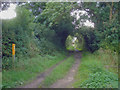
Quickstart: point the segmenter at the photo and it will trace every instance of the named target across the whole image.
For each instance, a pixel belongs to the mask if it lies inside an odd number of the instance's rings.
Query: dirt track
[[[74,52],[75,62],[72,67],[68,73],[64,78],[57,81],[57,82],[50,86],[50,88],[68,88],[66,87],[72,88],[71,85],[74,81],[74,77],[77,71],[79,64],[80,64],[81,52]],[[48,69],[36,77],[36,79],[29,83],[24,86],[18,87],[19,88],[38,88],[42,82],[45,78],[45,77],[49,75],[55,67],[62,63],[64,63],[65,60],[72,54],[74,53],[70,53],[65,59],[61,61],[57,64]]]
[[[64,78],[59,80],[50,87],[51,88],[73,88],[71,84],[75,81],[74,78],[75,75],[78,69],[79,63],[80,65],[81,52],[77,53],[79,52],[75,52],[75,60],[76,60],[74,65],[72,67],[68,73]]]
[[[45,78],[45,77],[51,73],[54,68],[65,61],[70,55],[68,55],[65,59],[61,61],[57,64],[48,69],[36,77],[36,79],[24,86],[18,87],[19,88],[38,88],[41,83]]]

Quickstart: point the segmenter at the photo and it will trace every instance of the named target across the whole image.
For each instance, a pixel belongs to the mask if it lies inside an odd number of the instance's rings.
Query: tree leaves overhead
[[[70,18],[70,12],[72,8],[71,4],[69,3],[54,3],[50,2],[52,3],[46,3],[46,7],[40,15],[38,16],[37,20],[42,23],[47,24],[49,26],[51,26],[57,24],[62,20],[69,18]]]
[[[65,41],[68,35],[74,30],[74,26],[72,24],[73,17],[70,15],[71,10],[72,12],[73,6],[72,8],[73,4],[71,3],[65,3],[61,2],[63,3],[55,2],[57,3],[49,2],[51,3],[46,3],[46,6],[42,13],[38,15],[38,17],[36,19],[37,24],[38,22],[45,25],[51,29],[53,29],[56,33],[57,35],[60,39],[62,44],[64,45],[65,43]]]
[[[27,3],[23,6],[26,8],[30,10],[31,12],[32,10],[33,15],[37,16],[37,15],[41,14],[44,9],[45,9],[46,5],[46,3],[44,2],[29,2],[31,3]]]
[[[11,57],[11,44],[14,43],[17,45],[16,50],[17,55],[15,56],[19,57],[22,55],[32,55],[34,54],[30,52],[37,52],[47,54],[45,53],[50,54],[59,48],[64,48],[65,50],[65,42],[67,38],[69,35],[74,36],[77,32],[77,37],[79,41],[82,34],[83,39],[84,37],[86,49],[92,52],[96,51],[100,48],[109,49],[114,52],[119,52],[120,50],[118,46],[119,43],[118,38],[118,34],[120,31],[120,25],[118,20],[119,6],[117,2],[84,2],[80,3],[72,2],[47,2],[49,3],[41,2],[33,2],[27,3],[21,4],[23,3],[14,2],[18,4],[18,6],[16,10],[17,14],[17,17],[11,20],[3,20],[2,28],[3,30],[3,40],[2,45],[3,43],[3,53],[4,61]],[[71,12],[74,12],[75,10],[87,12],[87,14],[85,15],[79,14],[80,19],[76,19],[76,17],[75,16],[71,16]],[[84,25],[81,25],[87,20],[92,22],[95,24],[94,28],[89,27]],[[8,8],[10,3],[5,3],[2,8],[4,10]],[[6,61],[4,64],[6,65]],[[75,27],[77,26],[78,28]]]
[[[24,2],[1,2],[0,0],[0,11],[7,10],[10,6],[10,4],[15,4],[20,5]]]
[[[66,39],[69,34],[74,34],[74,32],[79,32],[83,34],[87,44],[87,48],[91,51],[97,50],[99,47],[106,47],[106,46],[113,50],[117,51],[118,39],[118,34],[117,36],[118,30],[118,26],[119,28],[118,22],[118,18],[117,20],[118,14],[118,3],[116,2],[84,2],[80,3],[62,2],[58,2],[40,3],[42,2],[37,3],[31,2],[32,3],[28,3],[24,6],[28,9],[31,10],[34,15],[38,17],[36,19],[35,17],[35,22],[38,23],[42,24],[49,28],[51,29],[49,30],[54,30],[56,34],[56,36],[60,38],[61,44],[62,42],[65,47],[65,41]],[[79,27],[81,21],[81,26],[86,20],[88,20],[94,22],[94,30],[91,30],[91,28],[86,27],[86,32],[84,25],[83,27]],[[76,17],[71,16],[71,12],[75,11],[76,10],[80,11],[78,10],[86,11],[87,13],[88,14],[84,15],[79,14],[80,18],[77,20],[75,19]],[[73,26],[72,22],[76,22],[75,23]],[[76,26],[78,27],[76,31]],[[115,46],[116,48],[116,49],[114,48]],[[82,33],[85,32],[87,33]],[[93,38],[94,36],[94,40]],[[89,32],[91,33],[88,33]],[[104,43],[105,42],[107,43]],[[113,48],[115,49],[112,49]]]
[[[99,37],[99,41],[100,43],[99,44],[97,42],[96,45],[97,43],[99,46],[100,47],[106,48],[108,49],[112,49],[110,50],[114,51],[118,52],[119,51],[118,46],[118,33],[120,30],[118,29],[120,25],[118,23],[118,3],[116,2],[89,2],[85,3],[86,2],[82,3],[80,7],[76,7],[82,10],[84,10],[89,13],[87,14],[90,15],[90,18],[93,23],[94,21],[95,27],[93,33],[95,34],[95,38],[97,38],[98,39]],[[81,31],[80,27],[79,30]],[[91,35],[90,37],[92,37]],[[92,43],[94,44],[96,43]]]

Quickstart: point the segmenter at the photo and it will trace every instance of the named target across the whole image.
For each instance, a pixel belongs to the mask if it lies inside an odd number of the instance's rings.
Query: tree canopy
[[[9,20],[3,20],[2,28],[3,30],[3,43],[2,41],[3,49],[3,57],[6,58],[11,57],[11,47],[12,43],[16,43],[16,49],[17,57],[21,57],[19,56],[24,55],[34,56],[32,52],[35,52],[41,54],[50,54],[54,55],[54,54],[50,52],[54,52],[59,49],[59,51],[62,47],[65,51],[65,46],[66,40],[69,35],[73,36],[77,36],[79,42],[81,34],[84,39],[85,44],[85,48],[90,51],[93,52],[99,49],[100,48],[109,49],[114,52],[118,52],[120,51],[118,46],[119,42],[118,37],[118,32],[120,31],[120,27],[118,19],[119,7],[118,3],[114,2],[81,2],[80,4],[76,2],[47,2],[49,3],[41,2],[36,3],[34,2],[30,2],[32,3],[19,4],[16,9],[17,17],[13,19]],[[76,16],[73,16],[70,14],[76,10],[86,12],[86,14],[79,14],[80,18],[76,19]],[[84,22],[86,21],[86,20],[90,21],[94,23],[94,27],[90,27],[79,23]],[[4,63],[6,65],[4,65],[6,68],[7,64],[7,58]],[[76,26],[80,26],[78,27],[76,29]]]

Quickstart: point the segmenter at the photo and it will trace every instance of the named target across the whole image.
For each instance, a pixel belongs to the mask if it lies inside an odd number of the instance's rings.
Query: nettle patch
[[[80,86],[80,87],[85,88],[117,88],[118,86],[118,77],[117,79],[118,76],[116,74],[106,71],[102,72],[97,72],[93,74],[93,73],[89,75],[89,76],[88,80],[84,81]]]

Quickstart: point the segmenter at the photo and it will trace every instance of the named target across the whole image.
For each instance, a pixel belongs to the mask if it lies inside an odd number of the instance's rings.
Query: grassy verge
[[[3,88],[7,88],[16,87],[20,85],[24,84],[30,81],[31,80],[33,80],[38,74],[39,73],[43,72],[44,71],[48,68],[49,68],[65,58],[65,54],[58,54],[60,53],[56,54],[56,56],[51,56],[47,55],[43,57],[41,56],[40,55],[30,59],[26,59],[22,58],[17,64],[16,62],[16,66],[14,70],[6,70],[8,71],[3,70],[3,80],[2,78],[3,82]]]
[[[87,53],[83,53],[83,54],[80,66],[79,67],[78,71],[75,77],[76,81],[73,85],[73,87],[78,88],[112,88],[110,87],[114,88],[118,88],[118,81],[117,68],[115,67],[111,67],[112,64],[112,66],[116,65],[115,62],[117,62],[117,60],[115,60],[115,59],[116,58],[114,54],[113,57],[115,57],[114,60],[114,62],[113,64],[113,60],[110,59],[112,59],[111,57],[109,53],[109,55],[104,52],[102,54],[99,52],[97,52],[93,54]],[[107,65],[108,67],[105,66]]]
[[[44,80],[42,85],[46,87],[48,87],[54,83],[59,79],[63,78],[67,73],[74,63],[74,61],[75,61],[73,56],[70,56],[68,59],[61,64],[59,65],[54,69],[53,70],[51,74],[44,79],[46,80]],[[41,86],[40,85],[40,87],[41,87]]]

